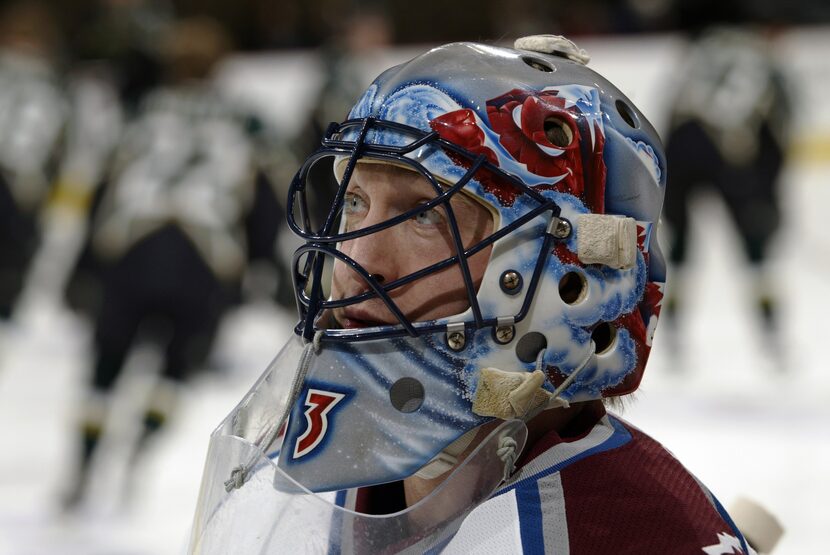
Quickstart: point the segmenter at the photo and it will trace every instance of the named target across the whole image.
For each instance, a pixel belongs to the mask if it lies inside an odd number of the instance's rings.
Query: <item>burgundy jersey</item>
[[[535,553],[596,555],[607,554],[708,554],[754,553],[721,505],[708,490],[661,445],[638,429],[612,415],[607,415],[598,403],[584,412],[560,434],[552,431],[531,447],[514,479],[468,516],[455,536],[444,547],[443,553]]]

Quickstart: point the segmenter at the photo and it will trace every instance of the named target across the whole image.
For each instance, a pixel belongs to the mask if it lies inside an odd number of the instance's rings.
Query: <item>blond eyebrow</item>
[[[350,182],[346,189],[346,192],[353,192],[357,190],[362,192],[363,191],[362,187],[358,184],[357,184],[352,181],[350,181]]]

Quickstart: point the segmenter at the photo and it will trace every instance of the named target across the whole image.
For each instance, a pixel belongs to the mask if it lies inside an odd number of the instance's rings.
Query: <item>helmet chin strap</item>
[[[505,371],[494,368],[481,368],[479,375],[479,382],[472,408],[473,412],[481,416],[490,416],[504,420],[519,419],[527,422],[545,410],[559,407],[568,409],[569,403],[560,396],[588,365],[597,350],[592,340],[589,353],[562,383],[552,393],[542,388],[547,379],[545,373],[541,370],[545,349],[537,355],[536,368],[533,372],[515,372]],[[446,473],[459,463],[458,457],[472,442],[479,428],[475,428],[468,431],[446,447],[414,474],[424,479],[434,479]],[[505,463],[505,481],[512,474],[515,461],[518,457],[515,441],[501,442],[499,449],[499,455]]]

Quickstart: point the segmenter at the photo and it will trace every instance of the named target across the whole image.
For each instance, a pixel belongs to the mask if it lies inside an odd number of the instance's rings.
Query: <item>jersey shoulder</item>
[[[562,552],[575,554],[634,553],[752,553],[740,533],[716,498],[662,445],[635,427],[612,415],[604,415],[588,433],[575,441],[556,444],[538,456],[523,469],[522,477],[509,488],[519,517],[524,552]]]

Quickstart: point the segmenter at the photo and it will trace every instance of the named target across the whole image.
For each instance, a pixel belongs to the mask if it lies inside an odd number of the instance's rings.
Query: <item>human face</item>
[[[382,283],[389,283],[454,255],[455,251],[445,209],[439,205],[399,224],[370,235],[343,242],[339,248]],[[347,188],[344,205],[346,230],[353,231],[383,222],[434,198],[436,193],[429,181],[417,172],[386,164],[364,163],[357,165]],[[460,267],[456,264],[390,291],[390,296],[409,321],[425,321],[460,313],[470,306]],[[487,208],[463,194],[455,194],[450,201],[465,249],[487,237],[493,230],[493,218]],[[333,317],[340,326],[347,329],[399,323],[379,297],[357,304],[333,309]],[[355,272],[342,263],[336,263],[333,270],[332,299],[340,299],[357,295],[369,290],[368,284]],[[476,289],[481,282],[492,248],[488,246],[467,260]]]

